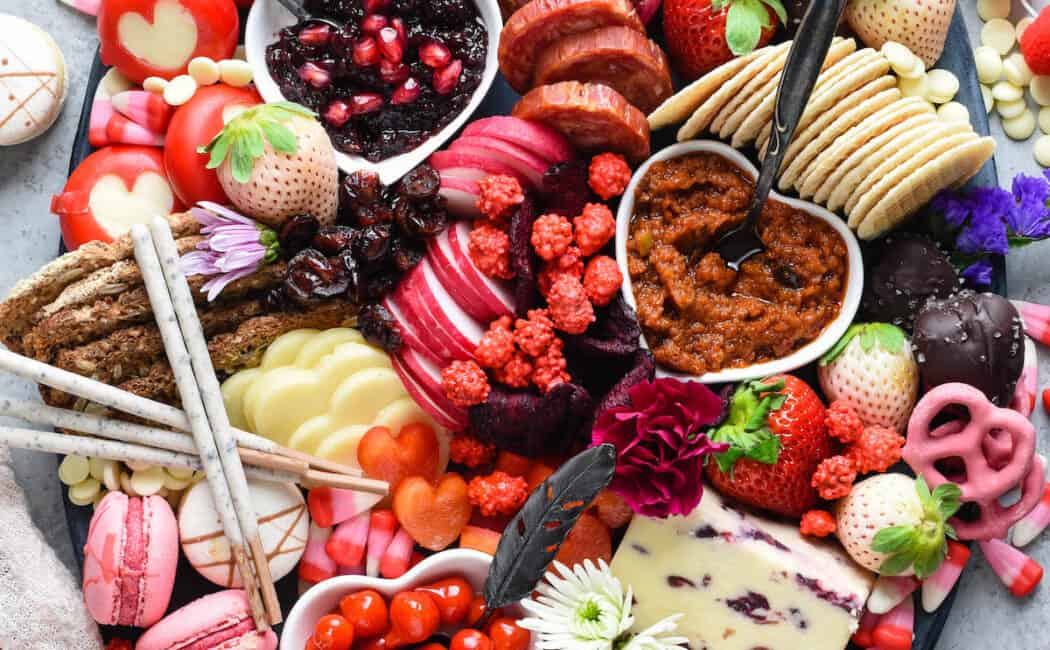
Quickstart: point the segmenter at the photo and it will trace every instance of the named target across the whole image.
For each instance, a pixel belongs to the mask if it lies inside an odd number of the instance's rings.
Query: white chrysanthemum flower
[[[619,580],[610,573],[608,565],[600,559],[597,567],[588,559],[583,565],[577,565],[571,570],[559,562],[554,563],[555,571],[546,573],[546,581],[537,587],[538,598],[523,601],[522,606],[531,615],[517,623],[521,627],[539,634],[538,646],[546,650],[611,650],[615,642],[622,637],[634,622],[630,614],[632,598],[630,588],[625,592]]]
[[[677,614],[666,618],[633,636],[621,650],[679,650],[689,641],[685,636],[662,636],[674,632],[677,627],[677,622],[685,615]]]

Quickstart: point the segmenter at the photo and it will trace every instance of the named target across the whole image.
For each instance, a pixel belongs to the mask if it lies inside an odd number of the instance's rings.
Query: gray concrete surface
[[[47,29],[61,45],[70,69],[70,99],[60,120],[44,137],[18,147],[0,149],[0,231],[5,238],[0,245],[0,295],[4,295],[17,280],[36,270],[55,255],[59,240],[58,222],[49,212],[50,197],[62,187],[89,66],[97,44],[92,20],[53,0],[0,0],[0,11],[24,17]],[[1044,650],[1050,648],[1046,627],[1050,620],[1050,590],[1045,585],[1031,599],[1020,601],[1010,596],[979,557],[964,575],[961,594],[937,650],[984,650],[992,647],[1013,650]],[[73,561],[61,503],[62,496],[52,456],[14,451],[13,456],[16,473],[28,493],[34,519],[52,542],[60,557],[72,566]],[[1008,259],[1011,297],[1050,304],[1050,242],[1019,250]],[[1031,154],[1031,143],[1013,143],[1004,136],[996,119],[992,127],[1001,144],[997,158],[1002,182],[1006,184],[1017,172],[1041,173]],[[35,391],[24,383],[0,375],[0,393],[7,395],[32,395]],[[1050,537],[1045,536],[1027,549],[1045,566],[1050,566]],[[962,0],[974,43],[980,28],[973,0]],[[1050,453],[1050,441],[1045,437],[1050,421],[1041,407],[1035,419],[1043,436],[1040,447],[1044,454]],[[1050,375],[1050,353],[1041,348],[1041,373],[1045,386]]]

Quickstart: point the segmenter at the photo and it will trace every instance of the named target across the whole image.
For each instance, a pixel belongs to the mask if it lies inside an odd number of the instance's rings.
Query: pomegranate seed
[[[429,67],[437,69],[447,66],[451,60],[451,53],[447,46],[437,41],[430,41],[420,46],[419,51],[419,57],[422,62]]]
[[[330,26],[326,24],[318,24],[304,28],[298,35],[298,39],[302,44],[313,47],[322,47],[327,45],[332,35],[332,30]]]
[[[382,29],[386,27],[388,23],[387,17],[379,14],[372,14],[365,16],[361,24],[361,31],[374,36]]]
[[[392,104],[408,104],[414,102],[421,95],[421,87],[418,81],[414,78],[410,77],[403,82],[392,94],[390,100]]]
[[[336,128],[342,127],[350,118],[352,114],[352,106],[343,99],[336,99],[329,103],[325,110],[323,115],[326,123]]]
[[[372,14],[381,13],[387,9],[390,5],[390,0],[364,0],[364,9],[366,14]]]
[[[449,94],[455,89],[458,84],[463,67],[462,63],[458,58],[443,68],[434,71],[432,82],[435,91],[440,94],[445,95]]]
[[[385,27],[379,31],[377,39],[378,47],[385,59],[395,63],[399,63],[403,60],[404,49],[398,37],[397,31],[391,27]]]
[[[398,84],[406,80],[410,73],[410,68],[402,63],[391,62],[385,59],[379,63],[379,74],[381,79],[385,82],[391,84]]]
[[[354,64],[363,67],[371,66],[379,62],[381,57],[379,49],[374,38],[369,36],[361,39],[354,45],[352,53],[352,60]]]
[[[331,82],[331,76],[328,71],[314,63],[308,61],[299,68],[298,73],[301,79],[316,89],[322,90],[328,87]]]
[[[407,34],[405,25],[403,19],[399,17],[395,17],[391,19],[390,24],[397,32],[400,43],[404,47],[407,43]]]
[[[360,93],[352,96],[351,101],[351,109],[353,115],[360,115],[370,113],[381,109],[383,105],[383,97],[375,93]]]

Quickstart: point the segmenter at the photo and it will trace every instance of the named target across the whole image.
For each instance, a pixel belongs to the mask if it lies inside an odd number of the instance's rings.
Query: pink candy
[[[128,119],[155,133],[165,133],[175,109],[165,101],[161,95],[141,90],[129,90],[114,95],[111,100],[113,108]]]
[[[163,147],[165,140],[165,135],[154,132],[141,125],[130,120],[118,113],[114,112],[106,126],[106,135],[110,143],[114,143]]]
[[[411,562],[414,543],[409,533],[402,527],[395,535],[386,550],[380,562],[379,573],[383,578],[392,579],[398,578],[408,571]]]
[[[1050,345],[1050,306],[1016,300],[1012,300],[1013,304],[1017,309],[1023,321],[1025,334],[1046,345]]]
[[[1021,597],[1029,595],[1039,583],[1043,575],[1043,569],[1040,565],[1020,551],[998,539],[993,539],[978,542],[989,565],[1014,596]]]
[[[877,579],[867,602],[867,610],[875,614],[887,614],[915,591],[921,583],[913,576],[904,577],[883,575]]]
[[[97,15],[101,4],[101,0],[60,0],[65,4],[79,11],[88,15],[95,16]]]
[[[858,629],[852,636],[852,642],[856,645],[862,648],[870,648],[874,646],[873,633],[882,616],[866,610],[861,619]]]
[[[912,598],[906,598],[891,611],[880,619],[874,629],[872,636],[874,647],[880,650],[911,650],[914,636],[914,604]]]
[[[362,567],[370,528],[370,513],[364,512],[338,525],[325,545],[325,549],[331,559],[342,567]]]
[[[322,528],[311,522],[307,544],[298,568],[299,577],[306,582],[316,583],[335,576],[337,569],[336,562],[326,553],[325,545],[332,532],[330,528]]]
[[[309,510],[312,520],[322,527],[329,527],[352,518],[362,512],[366,512],[380,501],[383,496],[341,488],[322,487],[311,490],[308,495],[308,502]]]
[[[107,134],[107,125],[114,114],[114,110],[110,100],[102,97],[96,97],[93,102],[89,122],[89,142],[93,147],[100,148],[106,146],[110,143]]]
[[[924,610],[928,612],[936,611],[947,597],[958,580],[971,555],[969,548],[959,542],[948,540],[948,553],[946,559],[938,569],[922,583],[922,605]]]
[[[1042,497],[1034,509],[1014,526],[1011,536],[1011,543],[1017,547],[1023,547],[1030,543],[1043,532],[1050,523],[1050,483],[1044,489]]]
[[[980,505],[980,516],[972,522],[954,518],[952,523],[962,540],[1004,538],[1009,528],[1034,508],[1043,491],[1044,480],[1042,463],[1034,459],[1035,447],[1035,431],[1030,421],[1018,412],[995,406],[976,388],[962,383],[949,383],[932,388],[916,406],[908,425],[907,442],[903,450],[903,458],[915,472],[924,477],[931,489],[948,482],[957,483],[961,490],[963,502],[972,502]],[[970,419],[953,421],[931,430],[933,420],[951,406],[963,406],[969,411]],[[935,464],[956,458],[966,466],[958,472],[949,470],[947,477]],[[1002,506],[998,500],[1020,485],[1022,497],[1009,507]]]
[[[366,575],[374,577],[379,575],[381,561],[395,534],[398,524],[392,511],[388,510],[372,511],[367,544]]]

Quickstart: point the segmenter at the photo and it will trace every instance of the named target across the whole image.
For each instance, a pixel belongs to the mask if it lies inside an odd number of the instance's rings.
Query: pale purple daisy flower
[[[234,281],[249,276],[262,266],[273,262],[277,259],[280,249],[276,232],[269,228],[222,206],[211,202],[201,202],[198,207],[191,208],[191,213],[202,225],[201,233],[207,237],[197,246],[197,250],[187,253],[180,258],[182,269],[187,276],[212,276],[201,288],[202,293],[207,293],[209,302],[215,300],[224,288]]]

